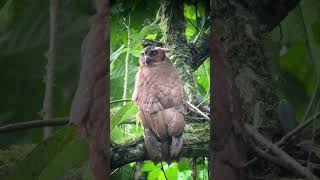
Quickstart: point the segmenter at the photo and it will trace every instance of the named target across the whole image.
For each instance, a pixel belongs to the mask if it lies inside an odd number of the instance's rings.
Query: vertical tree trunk
[[[214,121],[212,138],[213,160],[213,177],[216,179],[241,179],[240,171],[246,160],[245,155],[244,140],[243,121],[252,122],[252,115],[257,104],[260,104],[261,110],[259,113],[259,118],[262,122],[260,128],[263,134],[272,139],[279,131],[279,122],[277,118],[276,109],[278,103],[278,99],[275,92],[275,88],[263,49],[262,42],[262,29],[258,16],[247,9],[240,2],[231,0],[226,1],[222,0],[217,0],[212,3],[211,13],[213,39],[211,46],[213,66],[213,111]],[[246,3],[251,4],[250,0]]]
[[[94,180],[106,180],[109,176],[109,169],[110,165],[109,158],[105,156],[105,148],[109,149],[109,121],[107,121],[107,112],[109,109],[109,100],[107,94],[107,89],[109,78],[109,70],[108,65],[109,59],[109,35],[108,30],[109,22],[108,15],[109,1],[103,0],[96,0],[97,14],[91,18],[90,30],[83,43],[82,52],[82,62],[79,82],[75,97],[73,101],[70,118],[70,121],[76,124],[81,134],[87,142],[89,149],[90,167]]]
[[[161,20],[161,26],[163,33],[163,41],[167,47],[172,51],[169,55],[169,59],[174,63],[178,73],[182,79],[185,84],[185,88],[186,92],[189,96],[188,99],[194,102],[196,94],[194,82],[192,75],[193,70],[192,69],[193,62],[192,55],[188,46],[188,45],[185,33],[185,28],[186,28],[185,24],[183,4],[183,0],[174,0],[176,1],[168,0],[162,0],[161,4],[163,12],[163,16]]]

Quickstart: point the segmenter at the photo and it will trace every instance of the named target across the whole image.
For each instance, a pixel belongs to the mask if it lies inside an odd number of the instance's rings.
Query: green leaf
[[[134,175],[134,171],[132,167],[128,164],[122,167],[121,168],[121,180],[131,180]]]
[[[128,50],[129,49],[124,47],[126,46],[122,45],[117,51],[111,54],[110,59],[112,61],[116,60],[120,55]]]
[[[311,25],[314,39],[320,46],[320,22],[318,21],[315,22]]]
[[[133,102],[128,102],[127,104],[121,107],[119,111],[114,114],[111,118],[110,129],[113,130],[113,128],[124,120],[126,120],[122,117],[129,117],[137,110],[133,109],[132,109],[134,105]]]
[[[165,177],[160,167],[158,167],[154,169],[148,174],[148,180],[160,180],[164,179],[165,180]]]
[[[185,17],[190,19],[192,20],[196,20],[195,6],[191,5],[185,5],[184,8],[184,13]]]
[[[141,54],[141,51],[137,50],[131,50],[130,53],[134,56],[140,58]]]
[[[88,151],[87,146],[83,139],[75,139],[63,147],[65,148],[59,153],[56,156],[49,164],[41,173],[39,179],[40,180],[54,180],[58,177],[64,175],[62,174],[68,171],[68,170],[81,165],[87,160],[88,160]]]
[[[159,31],[159,27],[156,25],[146,25],[148,26],[144,26],[139,33],[135,34],[131,36],[132,40],[130,44],[130,48],[133,49],[134,49],[141,44],[142,41],[148,34],[153,33]]]
[[[75,128],[71,126],[67,126],[58,131],[52,136],[42,142],[33,149],[32,152],[23,159],[17,163],[15,167],[10,171],[9,175],[8,180],[34,179],[38,179],[38,178],[44,168],[55,158],[58,153],[62,151],[65,146],[71,141],[72,141],[75,135]]]
[[[151,171],[155,168],[156,168],[156,167],[152,161],[145,161],[142,166],[141,169],[142,172],[146,172]]]
[[[179,171],[182,171],[191,169],[190,162],[188,158],[182,158],[179,163],[178,165]]]
[[[291,105],[287,100],[283,99],[282,99],[279,104],[278,109],[279,117],[282,128],[286,131],[284,132],[288,132],[292,130],[296,127],[296,118],[295,113]]]
[[[306,53],[306,49],[302,43],[293,43],[289,48],[287,54],[286,54],[280,58],[280,65],[281,69],[289,73],[299,80],[300,82],[304,84],[305,89],[307,89],[307,92],[313,92],[314,82],[314,73],[313,68],[309,61],[306,59],[307,55]]]
[[[178,167],[177,163],[172,163],[165,171],[165,173],[169,180],[170,179],[178,179],[179,168]]]
[[[123,135],[123,133],[122,129],[118,127],[114,127],[111,132],[111,137],[113,141],[120,142],[121,139]]]

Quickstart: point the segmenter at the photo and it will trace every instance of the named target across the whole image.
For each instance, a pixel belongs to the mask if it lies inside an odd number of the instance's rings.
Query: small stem
[[[196,180],[197,175],[196,172],[196,158],[193,157],[192,160],[192,179],[195,180]]]
[[[125,71],[124,86],[123,99],[127,99],[128,80],[129,66],[129,60],[130,50],[127,50],[126,54],[125,63]],[[127,33],[128,41],[127,46],[129,49],[131,42],[131,29],[130,31],[131,23],[131,17],[129,13],[128,20],[128,25],[126,26],[127,28]],[[124,106],[126,103],[127,102],[124,102]]]
[[[164,175],[166,180],[168,180],[168,179],[165,173],[162,162],[161,163],[161,169]]]
[[[210,120],[210,119],[207,115],[192,104],[191,103],[187,101],[187,105],[188,105],[190,110],[194,110],[194,112],[195,112],[202,116],[208,120]]]
[[[50,0],[50,38],[48,56],[47,73],[46,77],[46,81],[45,94],[43,104],[43,118],[44,120],[48,120],[52,118],[53,110],[52,106],[53,98],[54,75],[54,71],[56,52],[56,37],[57,27],[58,23],[57,22],[58,0]],[[45,127],[44,130],[44,139],[48,138],[52,133],[54,128],[50,127]]]

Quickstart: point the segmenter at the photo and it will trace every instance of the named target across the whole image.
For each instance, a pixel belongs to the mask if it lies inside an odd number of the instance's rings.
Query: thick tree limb
[[[190,48],[192,56],[193,56],[193,60],[192,69],[195,70],[202,64],[209,55],[210,48],[209,47],[210,34],[209,31],[205,31],[207,32],[202,33],[194,44],[188,46],[192,46]]]
[[[274,144],[266,139],[259,133],[255,130],[255,128],[250,125],[246,124],[246,131],[251,138],[257,143],[262,145],[267,149],[273,153],[279,159],[284,163],[286,164],[286,166],[282,166],[289,170],[298,174],[309,180],[317,180],[318,178],[309,171],[310,170],[306,168],[301,165],[295,160],[290,156]]]
[[[206,123],[191,123],[186,125],[184,136],[184,143],[182,151],[182,157],[208,157],[210,136],[209,133],[209,125]],[[114,144],[111,148],[111,153],[112,157],[110,162],[111,166],[111,169],[115,169],[124,165],[132,162],[148,160],[147,154],[145,149],[144,142],[142,138],[134,142],[122,144]],[[106,152],[110,150],[107,149]]]

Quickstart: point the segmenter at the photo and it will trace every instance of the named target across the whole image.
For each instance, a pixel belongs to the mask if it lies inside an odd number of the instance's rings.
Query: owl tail
[[[163,161],[167,162],[169,164],[173,161],[170,158],[170,149],[171,141],[168,137],[168,139],[163,141],[161,145],[161,152]]]

